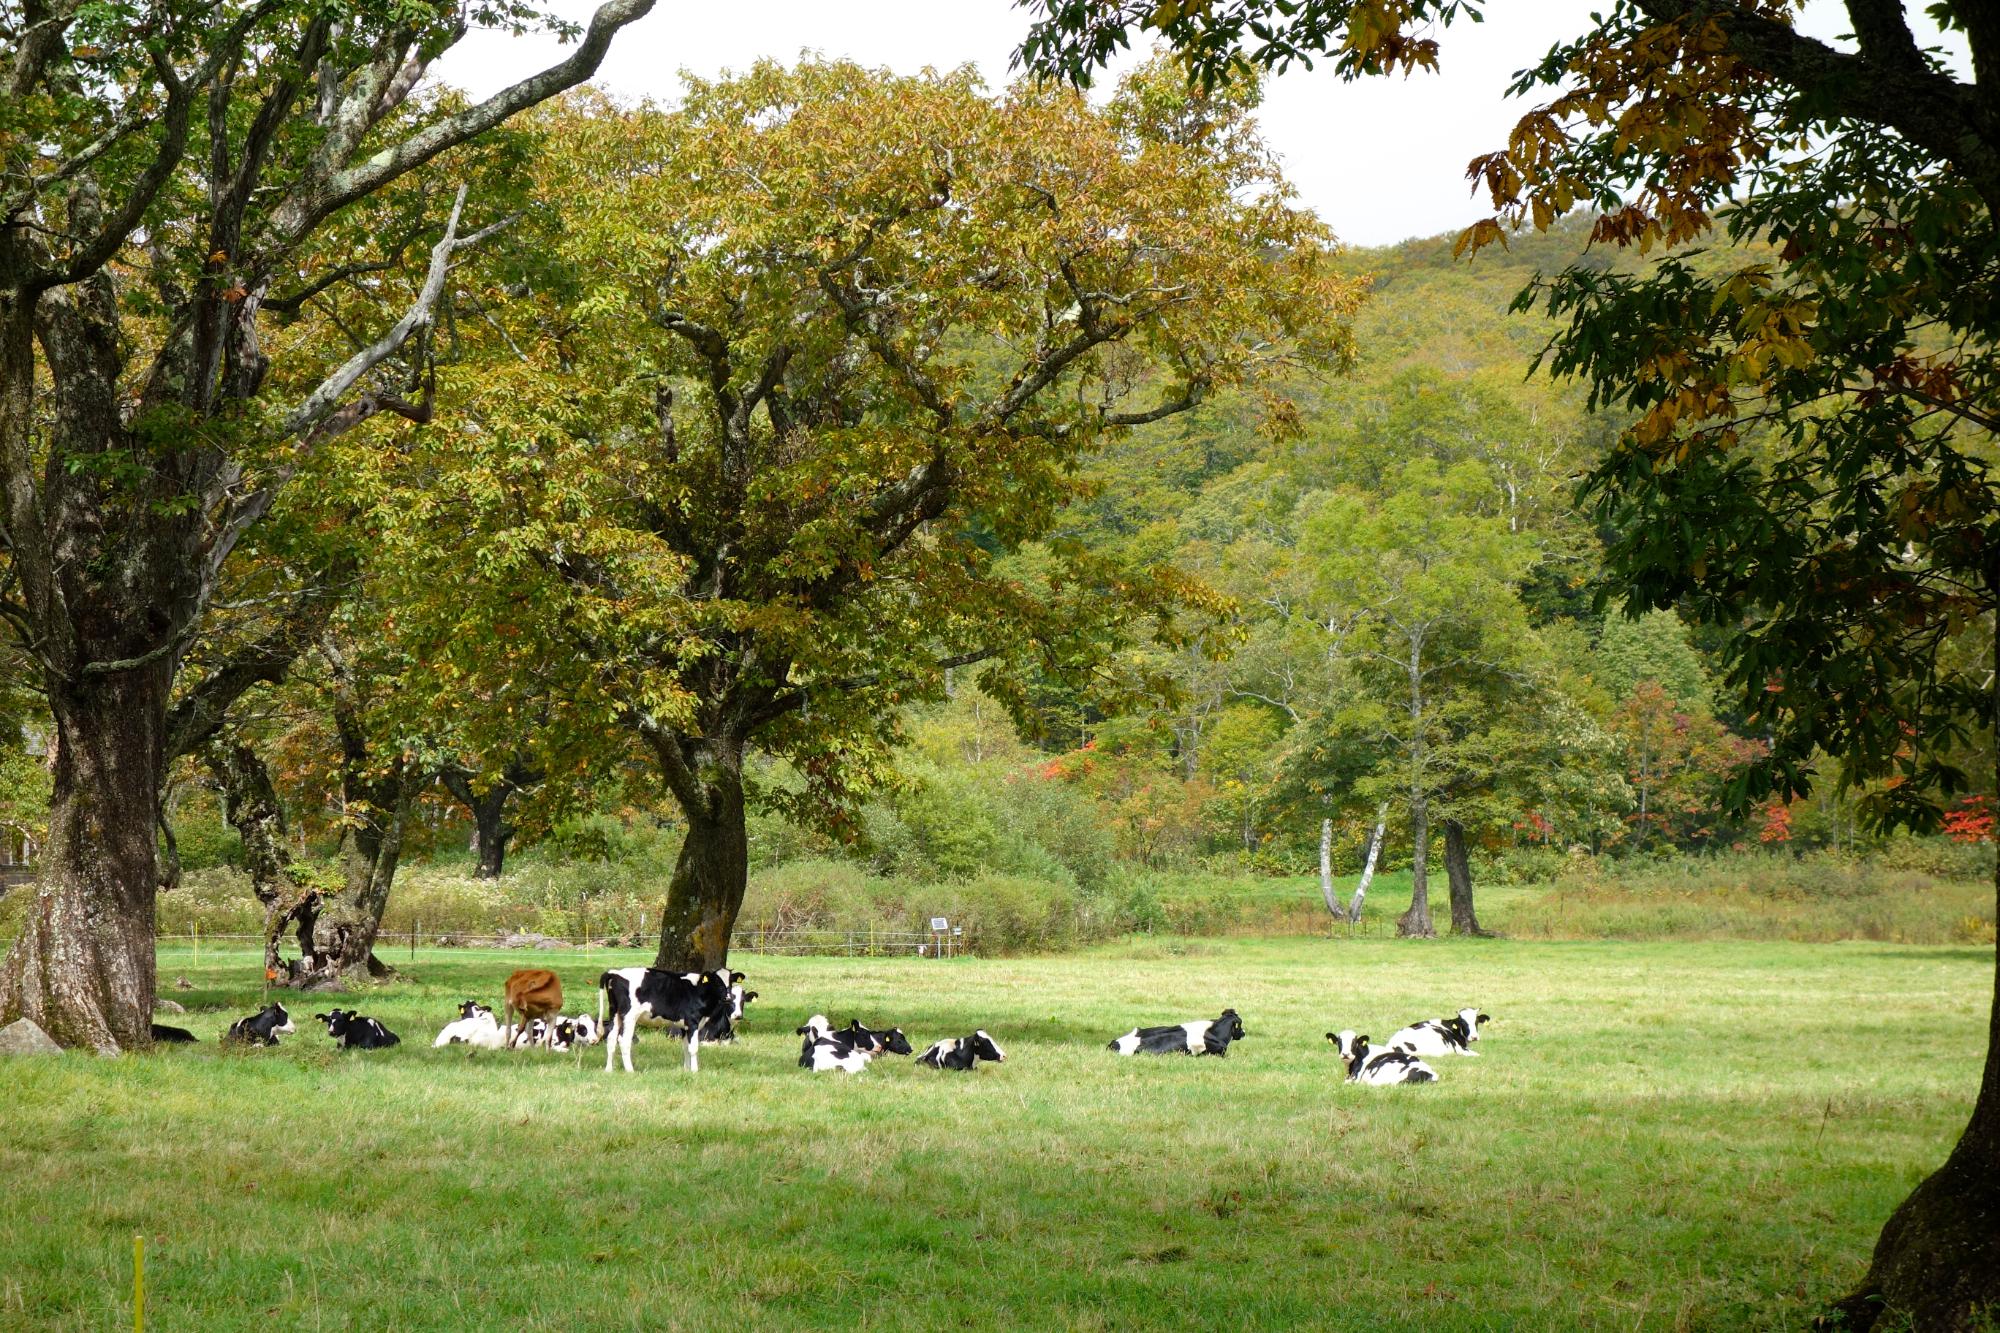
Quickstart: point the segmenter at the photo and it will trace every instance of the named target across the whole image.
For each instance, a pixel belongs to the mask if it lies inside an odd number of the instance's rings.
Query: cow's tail
[[[601,1029],[606,1017],[608,994],[608,984],[612,974],[608,970],[600,975],[597,985],[598,989],[598,1009],[597,1018]]]

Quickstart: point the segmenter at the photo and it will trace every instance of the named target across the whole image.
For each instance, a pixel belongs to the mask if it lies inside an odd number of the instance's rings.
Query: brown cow
[[[555,972],[545,969],[522,969],[510,974],[505,985],[505,1035],[508,1048],[512,1048],[515,1038],[514,1014],[518,1012],[523,1023],[536,1018],[543,1018],[560,1014],[563,1006],[563,994],[560,980]]]

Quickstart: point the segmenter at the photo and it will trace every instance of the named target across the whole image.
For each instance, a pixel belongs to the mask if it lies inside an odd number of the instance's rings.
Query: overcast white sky
[[[1280,154],[1303,199],[1349,243],[1370,246],[1456,229],[1481,216],[1462,174],[1471,157],[1501,146],[1521,107],[1502,96],[1513,72],[1535,62],[1555,41],[1578,34],[1607,0],[1496,0],[1484,25],[1461,24],[1441,34],[1442,70],[1436,74],[1346,84],[1324,71],[1295,70],[1271,83],[1261,115],[1267,139]],[[1009,0],[749,0],[694,4],[664,0],[654,12],[617,37],[595,83],[619,96],[671,102],[680,90],[679,70],[710,76],[767,57],[790,60],[807,50],[906,72],[973,63],[996,89],[1008,80],[1009,59],[1031,20]],[[444,78],[481,96],[560,58],[553,41],[474,33],[449,54],[440,71]],[[1803,27],[1830,41],[1846,29],[1844,8],[1833,0],[1809,0]],[[582,20],[592,11],[588,3],[562,3],[560,8]]]

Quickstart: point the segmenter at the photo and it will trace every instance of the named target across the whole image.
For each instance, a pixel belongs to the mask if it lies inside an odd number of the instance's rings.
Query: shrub
[[[981,791],[965,777],[933,771],[922,775],[896,793],[891,804],[905,834],[903,863],[893,868],[906,874],[928,872],[946,878],[968,878],[993,864],[1001,839],[1001,829]]]
[[[210,814],[198,813],[191,816],[176,817],[173,822],[176,850],[183,873],[210,870],[225,866],[240,866],[244,857],[240,835],[221,818]]]
[[[995,795],[1008,828],[1018,838],[1032,843],[1064,867],[1079,886],[1093,890],[1107,883],[1117,868],[1116,838],[1098,819],[1097,806],[1084,794],[1069,785],[1028,776],[1008,775],[1015,780],[1001,782]]]

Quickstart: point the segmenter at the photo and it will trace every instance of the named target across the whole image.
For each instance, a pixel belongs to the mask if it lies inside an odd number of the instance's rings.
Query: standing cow
[[[698,1050],[704,1029],[717,1030],[739,1011],[743,975],[723,967],[707,973],[676,973],[645,966],[608,970],[599,977],[599,1019],[607,1021],[607,1072],[611,1072],[621,1052],[625,1072],[633,1072],[632,1051],[637,1025],[643,1021],[680,1027],[686,1035],[686,1069],[698,1071]]]
[[[503,1034],[509,1047],[516,1044],[517,1034],[516,1013],[521,1022],[560,1014],[563,1004],[563,994],[560,980],[555,972],[545,969],[522,969],[514,972],[507,979],[505,986]]]

